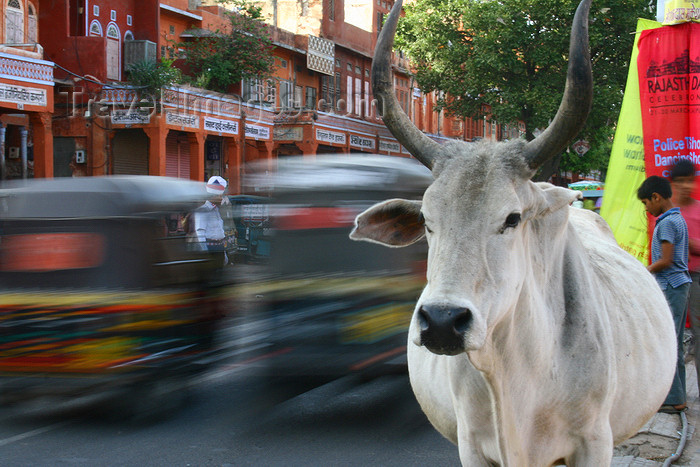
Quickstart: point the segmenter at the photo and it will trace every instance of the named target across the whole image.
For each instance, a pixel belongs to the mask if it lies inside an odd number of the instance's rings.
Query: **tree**
[[[209,31],[199,30],[199,35],[192,41],[177,44],[188,68],[194,76],[194,81],[199,86],[225,93],[232,84],[239,83],[243,78],[266,77],[272,73],[274,62],[272,51],[273,45],[266,25],[262,19],[261,8],[248,3],[246,0],[223,1],[229,7],[233,6],[234,10],[225,10],[229,25],[223,30]]]
[[[490,118],[502,124],[524,123],[526,139],[533,140],[536,130],[545,128],[557,110],[565,84],[570,30],[578,0],[416,0],[405,7],[406,15],[399,25],[395,47],[406,52],[416,67],[416,81],[424,92],[442,91],[445,97],[438,101],[438,108],[460,117]],[[637,17],[654,17],[656,2],[648,0],[609,0],[603,8],[593,3],[590,16],[590,41],[594,83],[593,109],[580,136],[590,142],[591,148],[584,158],[573,153],[565,154],[561,161],[562,169],[583,173],[606,168],[625,85]],[[490,115],[483,115],[484,104],[490,105]]]
[[[162,87],[182,82],[182,75],[180,70],[173,66],[173,60],[162,58],[160,62],[152,61],[143,61],[135,63],[129,66],[127,70],[130,83],[146,92],[156,99],[159,99]]]

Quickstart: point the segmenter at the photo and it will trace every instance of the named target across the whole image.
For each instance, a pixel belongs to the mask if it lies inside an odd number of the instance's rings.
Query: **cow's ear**
[[[350,235],[350,239],[368,241],[392,247],[401,247],[409,245],[421,239],[425,234],[423,221],[420,211],[422,202],[397,199],[393,199],[376,204],[357,216],[355,222],[355,227]]]
[[[541,181],[541,183],[533,183],[534,189],[540,193],[536,197],[537,201],[536,216],[543,216],[563,208],[569,205],[574,201],[582,197],[581,193],[573,190],[552,185]]]

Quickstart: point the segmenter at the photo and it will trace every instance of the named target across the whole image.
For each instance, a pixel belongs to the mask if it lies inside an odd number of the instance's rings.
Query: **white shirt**
[[[207,240],[223,240],[225,236],[224,223],[220,215],[218,207],[209,201],[207,201],[194,212],[194,221],[196,234],[199,242],[204,242]]]

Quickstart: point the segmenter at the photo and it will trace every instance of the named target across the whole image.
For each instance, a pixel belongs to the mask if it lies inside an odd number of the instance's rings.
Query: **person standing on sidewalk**
[[[672,190],[672,203],[680,209],[682,215],[686,222],[689,236],[689,247],[688,266],[692,281],[688,302],[688,311],[695,344],[694,352],[696,368],[698,375],[698,388],[700,392],[700,253],[700,202],[692,198],[692,194],[695,189],[696,183],[695,177],[696,171],[694,164],[690,160],[682,159],[672,167],[670,175]]]
[[[687,409],[686,390],[685,365],[683,347],[683,336],[686,319],[687,301],[691,280],[687,265],[688,257],[688,230],[679,208],[673,206],[671,199],[672,193],[670,182],[664,178],[657,176],[649,176],[639,188],[637,195],[648,213],[657,218],[652,238],[651,251],[652,262],[647,268],[655,277],[666,298],[671,311],[676,329],[678,355],[674,379],[668,395],[660,411],[676,413]]]

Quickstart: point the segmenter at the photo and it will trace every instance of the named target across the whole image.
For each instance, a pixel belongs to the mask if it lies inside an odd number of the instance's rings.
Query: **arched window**
[[[117,25],[113,23],[111,23],[107,25],[106,36],[107,37],[119,40],[120,39],[120,35],[119,30]]]
[[[28,19],[27,42],[30,43],[38,43],[38,22],[37,13],[36,9],[32,3],[28,3]]]
[[[93,20],[90,25],[89,35],[92,36],[102,36],[102,27],[99,21],[97,20]]]
[[[5,17],[5,28],[6,32],[5,43],[18,44],[24,42],[24,21],[22,9],[22,6],[19,0],[8,0]]]
[[[124,40],[127,41],[132,41],[134,40],[134,36],[132,32],[131,31],[127,31],[124,35]]]

